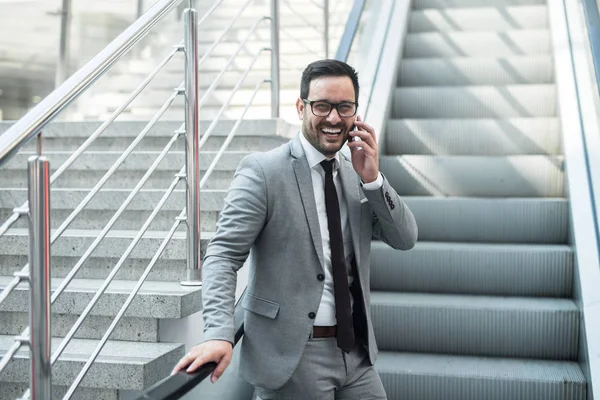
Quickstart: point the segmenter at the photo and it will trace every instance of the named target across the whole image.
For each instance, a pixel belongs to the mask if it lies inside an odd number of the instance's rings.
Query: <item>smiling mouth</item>
[[[323,135],[329,138],[333,138],[337,139],[342,132],[343,130],[340,128],[324,128],[320,130]]]

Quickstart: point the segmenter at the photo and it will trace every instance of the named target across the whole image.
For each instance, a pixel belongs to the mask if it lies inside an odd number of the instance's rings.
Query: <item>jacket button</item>
[[[314,312],[310,312],[308,315],[309,318],[311,319],[315,319],[316,315]]]
[[[326,277],[322,274],[318,274],[317,277],[317,278],[319,281],[323,281],[325,278]]]

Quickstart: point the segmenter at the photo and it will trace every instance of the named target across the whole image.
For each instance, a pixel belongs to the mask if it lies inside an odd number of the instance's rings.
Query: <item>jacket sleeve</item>
[[[363,190],[373,210],[373,235],[395,249],[406,250],[413,248],[417,241],[418,231],[417,225],[414,216],[408,207],[402,199],[391,186],[384,175],[382,188],[375,190]]]
[[[267,197],[266,184],[261,167],[254,157],[251,155],[244,158],[239,165],[225,199],[225,203],[218,221],[215,235],[209,243],[202,267],[203,292],[202,297],[205,340],[224,340],[234,343],[234,330],[233,321],[237,272],[244,264],[257,237],[265,224],[267,213]]]

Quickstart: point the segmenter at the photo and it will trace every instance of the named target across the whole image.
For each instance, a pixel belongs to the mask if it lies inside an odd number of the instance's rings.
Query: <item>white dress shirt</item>
[[[317,326],[332,326],[336,324],[335,302],[330,243],[325,201],[324,185],[325,173],[320,163],[328,158],[312,146],[300,131],[299,135],[311,172],[311,177],[318,217],[323,249],[324,263],[324,288],[321,300],[314,323]],[[334,157],[335,161],[333,167],[333,179],[338,198],[344,245],[344,250],[349,286],[353,281],[351,263],[354,253],[346,203],[338,172],[341,157],[338,151]],[[381,188],[384,181],[380,173],[377,180],[363,185],[363,190],[375,190]],[[354,301],[351,297],[351,306]]]

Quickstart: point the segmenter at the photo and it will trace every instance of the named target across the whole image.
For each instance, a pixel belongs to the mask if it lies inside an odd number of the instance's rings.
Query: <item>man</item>
[[[374,129],[356,116],[359,89],[357,74],[348,64],[334,60],[321,60],[308,65],[301,79],[301,94],[296,103],[299,118],[302,122],[301,133],[287,144],[268,152],[250,155],[242,160],[233,180],[219,220],[216,235],[208,246],[202,271],[205,330],[206,341],[192,349],[176,366],[174,372],[186,368],[189,373],[211,360],[219,364],[212,375],[212,382],[216,381],[230,363],[234,336],[233,315],[237,271],[250,255],[249,283],[242,304],[245,309],[245,334],[241,349],[240,374],[254,386],[260,399],[387,399],[381,381],[373,366],[377,352],[370,315],[369,271],[370,267],[370,244],[373,235],[393,247],[406,250],[413,247],[417,238],[417,226],[412,213],[379,171],[377,146]],[[351,154],[351,161],[338,152],[347,141]]]

